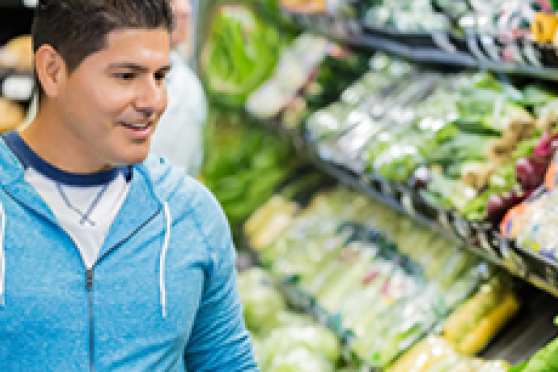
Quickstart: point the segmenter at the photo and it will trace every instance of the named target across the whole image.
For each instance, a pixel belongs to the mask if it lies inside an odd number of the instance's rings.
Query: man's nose
[[[167,100],[166,87],[163,81],[158,80],[153,77],[147,78],[139,88],[136,103],[137,109],[146,113],[150,113],[150,115],[161,113],[166,108]]]

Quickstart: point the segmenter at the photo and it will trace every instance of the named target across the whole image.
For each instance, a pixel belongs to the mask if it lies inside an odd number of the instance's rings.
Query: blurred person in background
[[[203,157],[203,131],[207,117],[207,104],[202,85],[196,75],[186,63],[183,56],[176,49],[188,41],[188,33],[191,29],[192,9],[189,0],[170,0],[175,19],[175,28],[172,33],[171,48],[171,61],[172,69],[167,76],[168,104],[166,111],[160,119],[159,125],[152,138],[151,148],[153,153],[166,157],[173,164],[184,169],[188,174],[195,177],[199,175]]]

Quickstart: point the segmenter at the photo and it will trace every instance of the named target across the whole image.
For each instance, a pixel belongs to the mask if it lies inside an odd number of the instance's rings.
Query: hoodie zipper
[[[94,344],[95,340],[94,335],[94,324],[93,301],[93,292],[94,276],[93,267],[86,269],[86,286],[88,297],[88,306],[89,328],[89,347],[90,371],[93,372],[95,371],[94,355]],[[161,209],[159,209],[147,220],[131,233],[97,259],[96,264],[102,259],[111,251],[115,249],[123,244],[138,232],[156,217],[160,213]]]
[[[94,326],[93,303],[93,269],[88,267],[86,278],[86,287],[88,295],[88,304],[89,326],[89,351],[90,371],[93,372],[95,371],[94,358]]]
[[[93,268],[86,268],[86,278],[85,285],[88,295],[88,307],[89,329],[89,353],[90,371],[95,372],[94,353],[94,325],[93,302],[93,285],[94,279],[93,272]],[[142,229],[149,223],[161,212],[161,207],[132,232],[116,244],[97,259],[97,263],[106,256],[110,252],[123,244]],[[7,190],[4,190],[11,198],[23,204],[32,209],[33,209],[30,205],[24,202]],[[51,220],[55,225],[60,226],[56,221]],[[61,229],[67,233],[63,228]]]

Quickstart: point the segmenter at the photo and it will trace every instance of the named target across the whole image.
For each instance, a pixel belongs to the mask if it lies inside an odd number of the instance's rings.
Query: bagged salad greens
[[[249,5],[238,4],[227,4],[216,7],[212,15],[208,37],[204,43],[200,55],[200,72],[209,94],[220,103],[232,107],[242,107],[249,94],[255,89],[268,77],[285,42],[284,38],[275,27],[262,21]]]

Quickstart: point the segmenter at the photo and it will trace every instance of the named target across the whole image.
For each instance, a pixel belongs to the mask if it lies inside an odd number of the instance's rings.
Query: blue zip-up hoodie
[[[24,167],[6,145],[4,141],[0,141],[0,331],[0,371],[127,371],[227,371],[257,371],[249,335],[245,328],[236,287],[234,264],[234,251],[227,222],[217,202],[203,186],[157,157],[151,157],[142,164],[134,166],[129,193],[110,229],[92,271],[87,272],[77,247],[57,221],[52,211],[31,185],[24,180]]]

